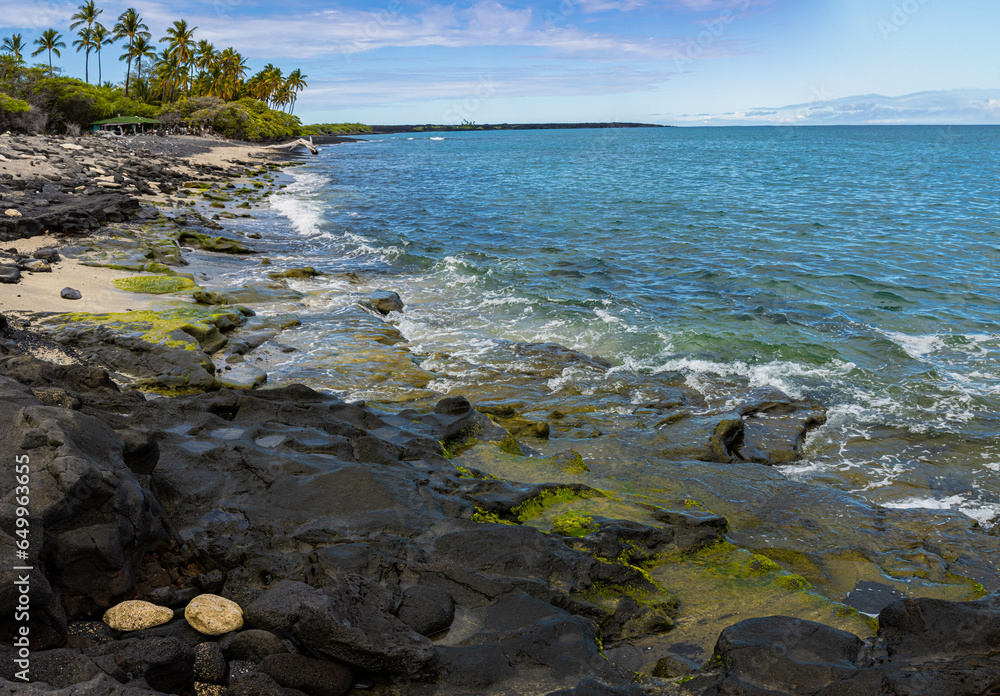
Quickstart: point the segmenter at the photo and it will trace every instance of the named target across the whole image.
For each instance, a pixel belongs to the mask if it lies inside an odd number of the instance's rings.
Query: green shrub
[[[164,108],[158,118],[166,126],[186,125],[190,127],[207,129],[231,139],[250,141],[280,140],[301,135],[303,131],[300,120],[292,115],[271,109],[261,101],[247,98],[232,102],[224,102],[212,96],[193,99],[183,99]]]
[[[56,132],[64,132],[73,125],[85,128],[94,122],[120,115],[125,116],[154,117],[157,111],[155,107],[125,96],[124,91],[116,87],[105,87],[90,85],[76,79],[61,77],[39,79],[34,85],[28,98],[30,103],[48,114],[48,130]]]
[[[11,97],[4,93],[0,92],[0,113],[6,114],[11,113],[23,113],[30,110],[30,105],[25,101]]]
[[[339,135],[372,134],[372,127],[359,123],[340,123],[338,124],[312,124],[303,127],[302,134],[307,136],[312,135]]]

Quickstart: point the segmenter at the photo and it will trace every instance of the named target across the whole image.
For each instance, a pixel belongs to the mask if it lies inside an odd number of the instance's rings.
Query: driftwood
[[[300,138],[294,141],[288,143],[265,146],[266,149],[282,149],[287,148],[291,151],[298,147],[305,147],[314,155],[318,154],[318,151],[312,142],[311,136],[308,141],[304,139]]]

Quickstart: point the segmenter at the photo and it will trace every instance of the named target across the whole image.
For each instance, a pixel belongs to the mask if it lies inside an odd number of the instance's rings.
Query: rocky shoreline
[[[131,311],[71,312],[8,311],[0,326],[0,433],[10,460],[0,478],[0,694],[94,694],[547,694],[586,696],[621,694],[986,694],[1000,692],[1000,588],[995,569],[1000,540],[954,513],[924,516],[872,506],[853,496],[788,480],[775,465],[797,460],[804,436],[825,418],[822,407],[770,391],[741,396],[731,413],[699,415],[692,396],[678,386],[671,398],[648,406],[657,426],[631,442],[664,462],[637,472],[569,447],[577,441],[564,420],[535,421],[509,408],[450,396],[427,408],[388,410],[295,385],[270,388],[254,356],[284,351],[280,335],[295,328],[298,293],[285,282],[313,269],[275,268],[271,283],[229,288],[202,286],[214,267],[256,257],[253,240],[232,226],[274,187],[278,156],[236,148],[235,163],[199,164],[198,142],[113,143],[40,139],[13,148],[0,138],[4,159],[33,152],[1,185],[8,240],[59,239],[59,250],[13,248],[6,263],[28,279],[0,287],[0,299],[31,281],[33,260],[114,271],[117,293],[134,292]],[[30,466],[29,531],[18,537],[19,495],[15,459]],[[594,361],[559,346],[525,346],[526,360]],[[363,300],[374,318],[403,309],[400,297],[381,292]],[[28,627],[31,684],[19,678],[18,627]],[[30,621],[18,619],[21,562],[28,571]],[[913,578],[916,596],[903,598],[880,578]],[[531,444],[563,436],[568,447],[543,458]],[[12,562],[25,535],[30,539],[28,558]],[[690,643],[704,635],[710,651]]]

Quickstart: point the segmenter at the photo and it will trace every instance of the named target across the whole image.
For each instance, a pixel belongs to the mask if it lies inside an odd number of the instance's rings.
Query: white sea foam
[[[933,353],[945,348],[945,343],[941,335],[935,334],[915,335],[913,336],[900,332],[875,329],[898,345],[912,358],[922,360]]]
[[[895,509],[953,510],[957,510],[984,525],[988,525],[1000,515],[1000,505],[993,503],[984,503],[980,501],[971,500],[965,496],[958,494],[943,498],[923,497],[913,497],[898,501],[882,503],[883,507]]]
[[[686,375],[686,381],[689,386],[704,392],[706,388],[706,377],[727,378],[744,378],[751,388],[766,387],[777,388],[795,398],[801,398],[805,395],[796,378],[812,377],[827,380],[845,375],[855,367],[853,363],[836,360],[828,366],[818,367],[787,361],[777,361],[761,364],[752,364],[742,361],[724,363],[700,359],[686,358],[671,358],[652,370],[654,374],[676,371]]]
[[[312,237],[322,234],[321,226],[324,220],[324,204],[310,195],[323,190],[330,181],[327,176],[311,172],[297,172],[295,176],[295,181],[286,188],[270,197],[270,206],[289,219],[293,227],[300,235]]]

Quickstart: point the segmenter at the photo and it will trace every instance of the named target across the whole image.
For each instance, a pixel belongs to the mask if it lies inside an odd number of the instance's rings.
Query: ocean
[[[725,412],[753,387],[774,387],[824,406],[829,421],[809,435],[802,461],[781,468],[787,476],[852,491],[886,507],[955,509],[988,526],[1000,515],[1000,159],[998,127],[684,128],[469,132],[364,137],[362,142],[329,147],[289,172],[286,185],[252,225],[265,237],[255,245],[279,267],[310,265],[328,275],[291,284],[310,295],[287,309],[300,315],[302,327],[281,337],[294,351],[268,367],[270,385],[298,382],[387,406],[430,404],[443,395],[465,394],[475,403],[508,404],[536,420],[552,420],[554,411],[577,413],[574,428],[555,433],[571,443],[591,437],[590,456],[619,456],[635,433],[652,427],[656,416],[643,410],[679,383],[701,392],[704,412]],[[406,303],[405,312],[380,319],[360,310],[355,301],[369,290],[396,290]],[[234,271],[225,284],[260,280],[269,268]]]

